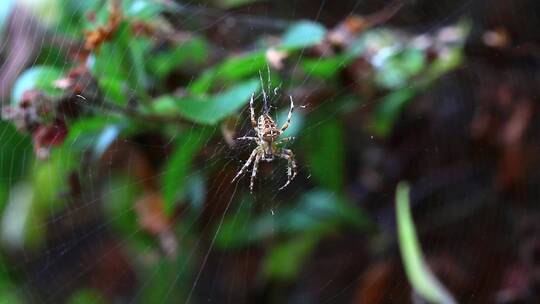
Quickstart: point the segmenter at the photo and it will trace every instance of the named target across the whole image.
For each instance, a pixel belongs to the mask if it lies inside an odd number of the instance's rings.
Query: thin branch
[[[123,115],[144,122],[166,124],[185,125],[187,122],[178,116],[170,116],[153,114],[149,114],[143,113],[138,110],[134,108],[120,106],[110,101],[103,99],[98,98],[94,99],[86,98],[85,96],[86,102],[80,104],[96,109],[104,110],[110,113],[114,113]]]

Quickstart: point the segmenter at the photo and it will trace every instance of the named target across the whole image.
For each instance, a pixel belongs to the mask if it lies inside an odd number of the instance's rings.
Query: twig
[[[100,99],[99,98],[94,99],[84,98],[88,101],[83,103],[84,106],[95,108],[103,110],[110,112],[119,114],[142,121],[152,123],[183,125],[185,125],[186,121],[179,117],[151,114],[146,114],[141,112],[134,108],[124,107],[121,106],[104,99],[101,99],[103,101],[96,101]]]
[[[372,14],[364,17],[366,21],[368,28],[384,23],[394,16],[403,6],[405,4],[405,0],[393,0],[387,5],[379,11]]]

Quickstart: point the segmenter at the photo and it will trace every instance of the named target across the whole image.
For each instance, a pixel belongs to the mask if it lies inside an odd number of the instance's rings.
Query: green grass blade
[[[432,303],[439,303],[444,304],[456,302],[450,293],[434,275],[425,262],[416,233],[410,208],[409,195],[409,187],[407,183],[402,182],[397,185],[396,198],[397,226],[399,246],[405,269],[408,278],[415,291],[423,298]]]

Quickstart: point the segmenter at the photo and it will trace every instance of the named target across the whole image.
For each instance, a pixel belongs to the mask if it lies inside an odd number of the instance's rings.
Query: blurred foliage
[[[10,15],[15,5],[16,0],[7,0],[2,3],[3,4],[0,8],[0,35],[3,35],[4,30]]]
[[[307,160],[310,167],[312,176],[320,185],[325,187],[330,190],[335,191],[339,193],[343,186],[344,180],[345,160],[344,149],[343,128],[342,124],[336,119],[326,120],[321,116],[319,121],[315,115],[314,127],[310,128],[311,132],[304,137],[305,143],[310,152],[307,156]]]
[[[321,42],[324,38],[326,33],[326,29],[321,25],[314,22],[300,21],[289,28],[283,35],[281,43],[278,47],[285,50],[295,50],[312,46],[317,44]]]
[[[50,66],[35,66],[25,71],[18,79],[14,86],[11,99],[14,104],[21,101],[24,92],[34,88],[53,96],[57,96],[62,93],[60,90],[54,87],[54,81],[62,77],[63,73],[61,70]]]
[[[105,301],[101,299],[101,296],[99,292],[94,290],[88,289],[78,290],[75,294],[74,293],[68,301],[69,304],[94,304],[105,303]]]
[[[250,98],[257,90],[259,86],[259,80],[252,79],[235,86],[214,96],[197,97],[189,98],[182,98],[178,99],[170,96],[163,96],[154,102],[156,113],[168,115],[172,114],[180,115],[188,120],[201,124],[215,124],[236,112],[246,104]]]
[[[121,2],[121,21],[113,27],[114,33],[95,49],[77,57],[49,46],[40,49],[35,64],[21,74],[12,90],[11,105],[20,105],[24,92],[34,89],[44,93],[58,106],[67,100],[77,109],[76,115],[56,108],[56,118],[67,123],[68,135],[57,145],[50,145],[52,152],[46,161],[31,157],[32,146],[41,143],[34,128],[18,134],[11,123],[0,121],[0,160],[3,243],[7,251],[26,249],[38,250],[45,245],[47,224],[77,199],[65,199],[75,193],[84,206],[102,205],[106,225],[121,238],[143,284],[136,296],[144,303],[187,297],[197,274],[193,255],[205,255],[197,250],[201,239],[210,238],[218,250],[229,252],[251,246],[266,249],[260,269],[262,279],[270,281],[294,280],[321,241],[345,229],[360,232],[371,231],[372,224],[360,207],[352,203],[346,194],[347,162],[344,118],[359,111],[367,103],[374,106],[374,113],[358,124],[366,132],[385,138],[391,131],[394,123],[408,102],[443,74],[459,65],[462,44],[467,28],[464,24],[454,27],[463,34],[452,44],[444,45],[434,39],[430,51],[440,52],[435,59],[428,58],[426,47],[415,45],[414,38],[390,29],[378,28],[357,34],[335,49],[327,37],[332,30],[314,21],[294,21],[280,35],[242,53],[215,51],[223,49],[203,33],[175,31],[164,14],[176,14],[178,8],[163,1],[131,0]],[[221,221],[207,223],[212,233],[193,227],[200,224],[202,212],[228,195],[231,174],[219,173],[221,180],[216,180],[216,172],[233,172],[239,168],[226,162],[226,133],[242,134],[248,124],[247,103],[253,95],[259,108],[262,93],[271,95],[272,115],[278,104],[277,123],[283,123],[287,115],[288,95],[294,95],[297,107],[290,127],[283,136],[297,136],[291,146],[297,155],[302,172],[283,196],[274,189],[267,195],[248,196],[245,181],[241,181]],[[35,7],[38,15],[65,37],[87,42],[93,30],[111,22],[112,11],[108,1],[52,0]],[[151,163],[144,151],[152,145],[138,142],[136,138],[145,134],[161,139],[165,138],[163,163]],[[301,90],[322,81],[334,90],[332,97],[312,105],[306,102]],[[69,296],[69,303],[100,303],[100,291],[82,289]],[[369,63],[364,77],[345,81],[346,70],[361,61]],[[171,233],[179,240],[179,253],[171,258],[162,254]],[[367,82],[377,94],[369,96],[351,88]],[[140,207],[148,193],[158,193],[154,205]],[[219,1],[225,7],[235,7],[248,1]],[[9,5],[0,8],[0,31],[3,25]],[[261,212],[258,200],[279,208]],[[58,80],[83,87],[76,89],[59,87]],[[276,174],[285,175],[283,164],[275,161]],[[69,181],[68,176],[77,177],[81,183],[80,190]],[[1,273],[0,286],[9,286],[9,277]],[[76,79],[73,72],[77,67],[88,73]],[[271,50],[284,56],[281,61],[271,57]],[[264,184],[269,180],[261,173],[256,182]],[[14,297],[18,296],[1,292],[0,299]],[[278,84],[284,97],[276,96]],[[46,122],[37,119],[36,123],[43,127]],[[230,131],[230,121],[238,131]]]
[[[163,193],[165,201],[165,211],[170,214],[174,211],[175,203],[183,200],[185,197],[189,180],[193,173],[192,166],[193,159],[206,142],[207,143],[209,138],[212,133],[204,129],[197,129],[193,130],[189,130],[190,134],[185,134],[179,138],[177,145],[166,166],[163,181]]]

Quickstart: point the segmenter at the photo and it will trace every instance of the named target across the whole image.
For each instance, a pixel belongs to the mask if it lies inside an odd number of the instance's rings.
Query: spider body
[[[250,100],[250,115],[252,126],[258,137],[252,137],[246,136],[238,138],[237,140],[250,140],[255,142],[257,146],[252,152],[250,156],[232,181],[233,182],[243,174],[253,161],[253,166],[250,184],[250,191],[253,192],[254,181],[256,177],[258,165],[260,161],[270,162],[276,158],[282,158],[288,161],[287,172],[287,181],[280,189],[284,188],[294,179],[297,174],[296,165],[293,152],[291,150],[283,148],[283,144],[293,139],[292,137],[286,137],[280,139],[280,135],[288,128],[291,122],[292,113],[294,108],[294,102],[290,97],[290,108],[287,119],[281,128],[278,128],[275,122],[270,115],[266,112],[259,116],[257,120],[255,118],[255,113],[253,105],[254,99],[253,94]]]
[[[258,137],[263,139],[265,141],[270,142],[270,143],[274,141],[281,135],[281,131],[277,128],[276,124],[272,118],[267,114],[264,114],[259,117],[257,124],[257,129]]]

